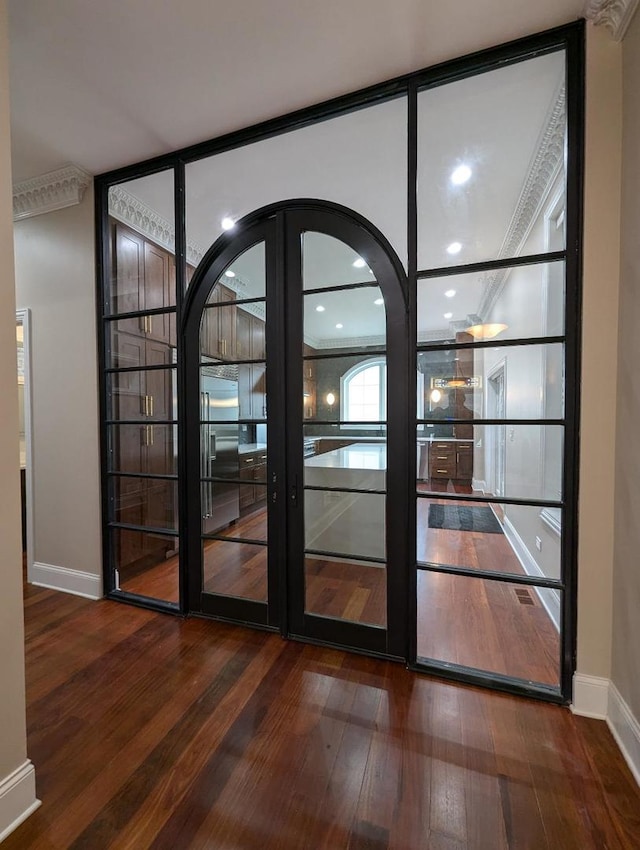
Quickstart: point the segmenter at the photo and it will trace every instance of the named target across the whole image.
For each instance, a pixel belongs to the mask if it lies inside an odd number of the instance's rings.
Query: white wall
[[[545,350],[543,346],[519,347],[487,349],[476,365],[484,371],[483,384],[487,396],[489,376],[500,364],[504,366],[506,394],[506,418],[546,418],[542,391],[545,385]],[[510,338],[546,335],[547,331],[546,309],[548,288],[558,281],[549,279],[549,267],[544,265],[515,268],[509,272],[502,290],[486,321],[507,324]],[[544,448],[550,432],[542,426],[530,425],[506,426],[505,466],[505,495],[517,498],[540,499],[549,498],[544,465]],[[542,520],[540,507],[505,505],[504,510],[507,532],[529,574],[560,578],[560,537]],[[559,192],[564,178],[557,177],[520,252],[523,256],[547,251],[545,217]],[[492,490],[488,432],[496,430],[486,426],[482,448],[476,449],[477,467],[485,469],[484,476],[488,489]],[[536,545],[536,537],[540,540],[540,550]],[[490,417],[492,412],[485,410],[485,416]],[[558,410],[552,418],[562,416]]]
[[[7,58],[8,54],[6,8],[4,0],[0,0],[0,392],[2,399],[0,409],[0,569],[0,840],[36,805],[34,771],[27,759],[26,746],[24,648],[20,522],[18,411],[14,276],[12,233],[11,176]]]
[[[95,271],[92,191],[89,187],[80,205],[15,222],[16,289],[18,307],[32,309],[33,435],[35,563],[29,575],[36,582],[93,596],[101,596],[101,549],[97,370],[95,311]]]
[[[613,630],[612,681],[638,721],[636,726],[640,731],[640,570],[638,566],[640,547],[640,449],[638,443],[638,422],[640,418],[640,384],[636,367],[640,357],[640,238],[640,199],[638,192],[640,177],[640,105],[638,101],[638,90],[640,86],[640,16],[636,15],[626,36],[623,47],[623,97],[622,201],[621,265],[616,472],[614,576],[613,581]],[[637,742],[637,757],[640,770],[640,737]]]

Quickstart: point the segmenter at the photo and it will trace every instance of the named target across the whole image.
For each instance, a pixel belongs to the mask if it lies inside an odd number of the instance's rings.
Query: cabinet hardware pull
[[[248,458],[243,462],[247,463],[251,463],[253,462],[253,458]]]
[[[154,415],[154,397],[155,396],[151,395],[149,397],[149,401],[150,411],[149,415],[152,416]]]
[[[436,472],[439,473],[445,473],[445,474],[449,471],[445,469],[437,469]]]
[[[153,446],[154,444],[154,426],[150,424],[149,429],[149,438],[150,440],[149,445]]]
[[[437,456],[436,460],[437,459],[446,460],[449,458],[446,456]]]
[[[143,316],[139,318],[139,329],[143,332],[141,333],[146,333],[146,318],[147,317]]]
[[[261,459],[264,460],[268,459],[266,454],[265,455],[261,455]]]

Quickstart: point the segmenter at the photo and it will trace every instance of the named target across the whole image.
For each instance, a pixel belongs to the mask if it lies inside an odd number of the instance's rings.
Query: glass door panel
[[[265,242],[261,241],[239,254],[223,269],[209,293],[200,324],[199,349],[201,520],[202,594],[215,599],[219,613],[232,615],[241,611],[236,601],[258,602],[263,606],[268,602],[268,529],[266,393],[266,261]],[[226,611],[224,599],[233,600]]]
[[[385,353],[386,314],[381,290],[364,257],[343,242],[325,234],[306,232],[302,235],[303,397],[304,420],[315,423],[303,426],[304,550],[304,612],[308,615],[382,627],[386,626],[386,477],[387,457],[384,430],[386,426],[387,373]]]

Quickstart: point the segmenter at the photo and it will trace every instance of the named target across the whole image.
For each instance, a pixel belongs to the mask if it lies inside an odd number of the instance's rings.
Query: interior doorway
[[[19,404],[19,425],[22,520],[22,539],[23,555],[26,561],[28,581],[32,581],[32,574],[34,558],[34,533],[32,415],[31,374],[31,318],[29,309],[21,309],[16,311],[17,376]]]
[[[489,484],[488,491],[494,496],[504,496],[506,491],[505,483],[506,469],[506,447],[507,437],[505,425],[499,425],[488,431],[489,446],[488,451]],[[488,419],[499,420],[505,420],[506,414],[505,372],[506,367],[504,359],[488,375],[487,415]]]
[[[398,657],[406,657],[406,538],[401,529],[406,514],[408,453],[402,431],[402,414],[407,398],[407,341],[404,274],[391,249],[358,219],[325,204],[288,205],[250,218],[216,243],[200,265],[190,285],[185,322],[188,522],[188,568],[189,608],[194,612],[275,629],[288,636]]]

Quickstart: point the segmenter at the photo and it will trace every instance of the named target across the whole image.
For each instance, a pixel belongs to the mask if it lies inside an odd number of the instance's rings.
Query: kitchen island
[[[352,558],[363,557],[385,558],[385,498],[386,480],[386,443],[355,442],[354,444],[304,459],[304,487],[320,489],[305,489],[305,548],[321,552],[331,552]],[[351,490],[365,490],[374,492],[361,493]]]

